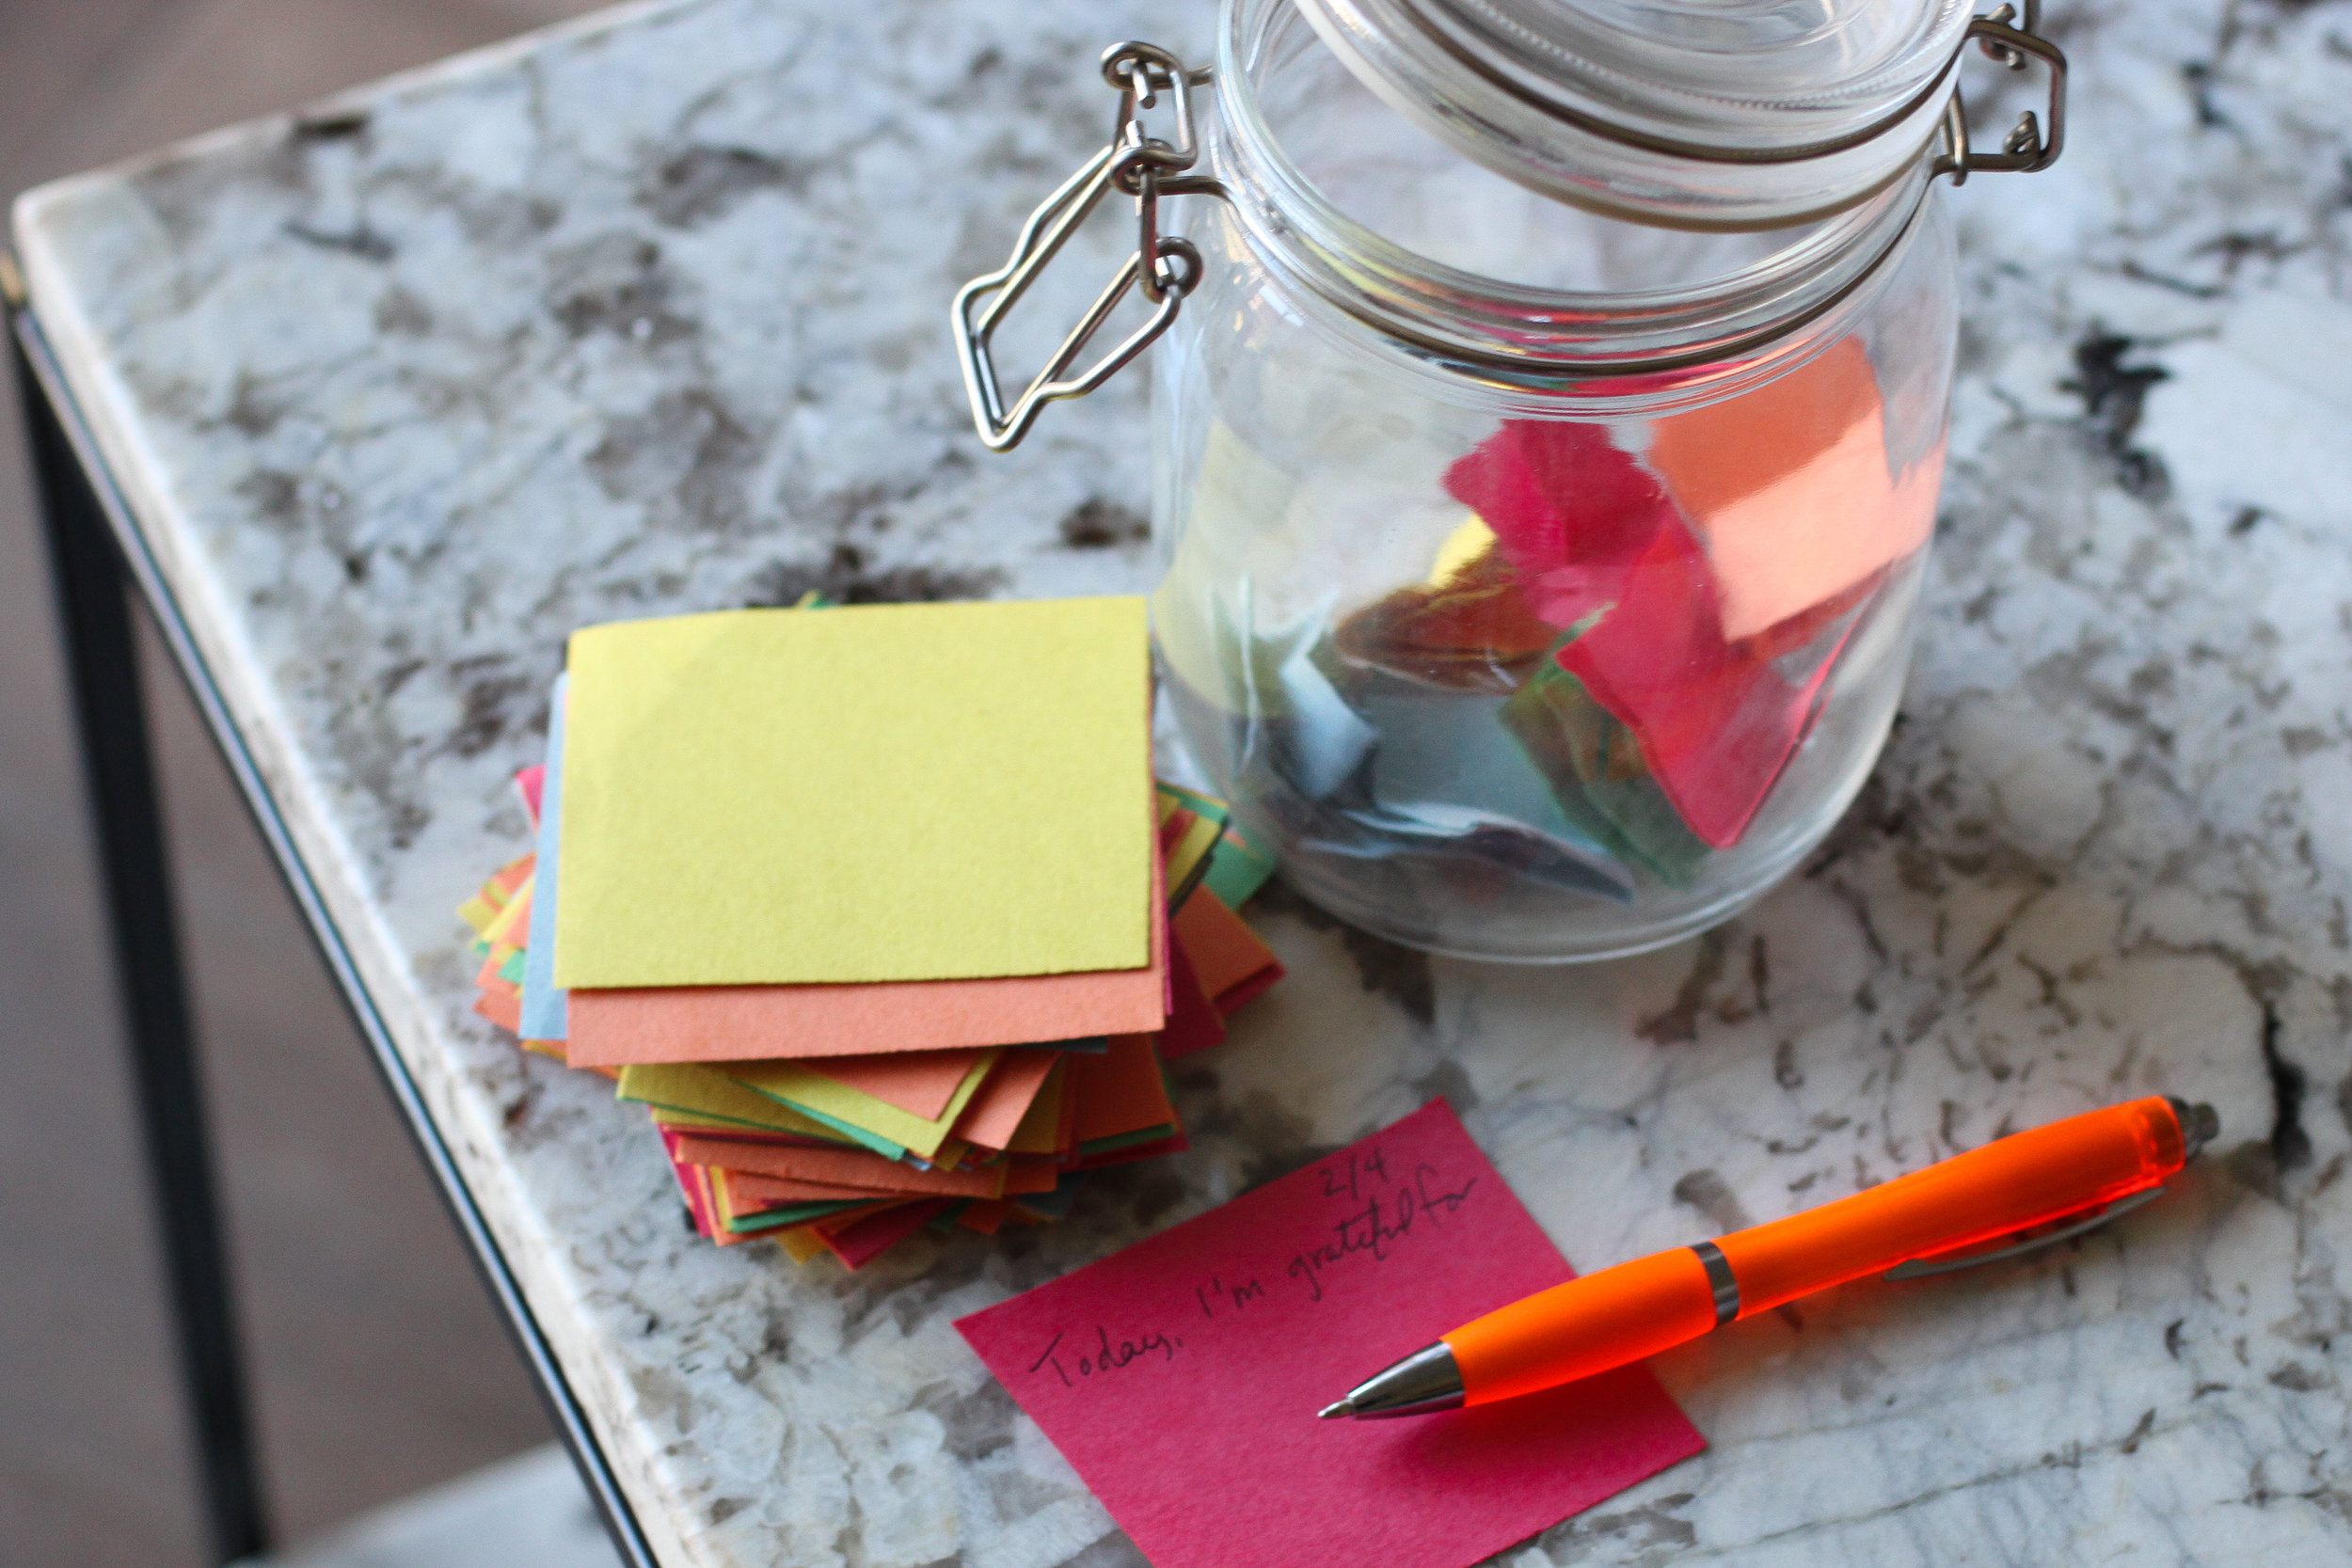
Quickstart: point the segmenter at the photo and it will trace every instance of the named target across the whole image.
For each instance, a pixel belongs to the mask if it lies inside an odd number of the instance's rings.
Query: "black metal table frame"
[[[0,274],[101,867],[113,960],[134,1078],[214,1560],[228,1564],[265,1549],[267,1529],[224,1247],[129,602],[134,586],[145,602],[298,906],[388,1088],[509,1327],[628,1568],[656,1568],[656,1560],[582,1409],[402,1058],[135,516],[106,467],[4,250]]]

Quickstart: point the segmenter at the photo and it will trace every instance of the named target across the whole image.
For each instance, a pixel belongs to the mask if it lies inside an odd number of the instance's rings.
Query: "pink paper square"
[[[1367,1375],[1471,1318],[1574,1275],[1441,1100],[1346,1149],[1080,1271],[958,1322],[961,1333],[1157,1568],[1308,1568],[1376,1560],[1387,1568],[1459,1568],[1480,1560],[1702,1449],[1704,1441],[1643,1366],[1475,1411],[1385,1421],[1319,1421],[1315,1412]]]

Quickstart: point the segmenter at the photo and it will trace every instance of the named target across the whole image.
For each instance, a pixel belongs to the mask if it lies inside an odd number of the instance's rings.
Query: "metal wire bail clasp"
[[[1932,164],[1931,175],[1950,174],[1955,186],[1964,183],[1970,172],[2038,172],[2054,165],[2063,149],[2067,61],[2061,49],[2038,35],[2040,0],[2024,0],[2022,20],[2013,5],[2005,3],[1989,15],[1973,18],[1963,40],[1976,40],[1985,55],[2013,71],[2026,70],[2029,57],[2042,59],[2050,73],[2046,138],[2034,112],[2025,110],[2006,136],[1999,152],[1980,152],[1972,148],[1963,97],[1956,82],[1947,110],[1943,129],[1944,150]]]
[[[959,355],[978,436],[991,451],[1005,451],[1019,444],[1046,403],[1089,394],[1126,366],[1165,331],[1201,276],[1200,255],[1187,240],[1160,232],[1158,204],[1163,196],[1216,192],[1215,181],[1182,177],[1200,157],[1191,90],[1210,80],[1209,71],[1188,71],[1175,55],[1152,44],[1128,40],[1111,47],[1103,56],[1103,76],[1120,95],[1110,142],[1032,213],[1004,267],[971,280],[957,293],[953,309]],[[1016,403],[1007,407],[991,352],[993,331],[1112,188],[1135,198],[1139,243]],[[1129,291],[1136,287],[1156,309],[1141,326],[1078,375],[1066,372]],[[1170,94],[1176,141],[1146,135],[1140,111],[1155,107],[1162,91]]]

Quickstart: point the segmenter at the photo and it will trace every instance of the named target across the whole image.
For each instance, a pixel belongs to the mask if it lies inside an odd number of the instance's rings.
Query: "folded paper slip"
[[[1711,853],[1705,842],[1692,832],[1653,778],[1634,735],[1596,701],[1578,678],[1549,660],[1502,706],[1501,721],[1548,782],[1561,809],[1617,855],[1646,869],[1672,887],[1690,887]]]
[[[994,1067],[997,1052],[979,1053],[941,1116],[932,1119],[913,1116],[888,1102],[862,1093],[796,1062],[731,1062],[721,1071],[737,1082],[820,1122],[850,1131],[852,1135],[872,1134],[927,1160],[936,1155],[980,1083]]]
[[[726,1181],[732,1206],[738,1215],[746,1215],[814,1202],[866,1202],[898,1195],[855,1186],[775,1178],[732,1166],[713,1166],[713,1179]]]
[[[674,1165],[682,1185],[690,1191],[689,1206],[699,1233],[723,1247],[779,1233],[779,1229],[797,1224],[804,1226],[825,1217],[854,1219],[859,1213],[883,1205],[850,1205],[831,1204],[807,1206],[823,1212],[797,1219],[780,1213],[762,1219],[756,1215],[741,1226],[728,1208],[724,1183],[711,1168],[680,1164]]]
[[[1171,1010],[1159,1040],[1162,1061],[1172,1061],[1222,1043],[1227,1036],[1223,1019],[1188,957],[1181,935],[1170,931]]]
[[[1008,1155],[1059,1155],[1068,1151],[1069,1144],[1063,1135],[1068,1061],[1077,1058],[1064,1055],[1050,1070],[1030,1106],[1004,1148]]]
[[[1083,1173],[1073,1172],[1065,1174],[1052,1192],[1023,1196],[1015,1205],[1021,1211],[1040,1220],[1066,1219],[1073,1209],[1087,1180]]]
[[[1037,1223],[1007,1202],[988,1203],[977,1200],[944,1199],[903,1205],[882,1205],[771,1232],[795,1262],[805,1263],[829,1251],[851,1272],[888,1249],[895,1243],[925,1228],[941,1232],[954,1225],[993,1235],[1004,1219],[1014,1218],[1023,1223]],[[851,1234],[870,1218],[887,1221]]]
[[[1859,337],[1849,336],[1800,368],[1740,397],[1657,420],[1646,456],[1702,537],[1720,589],[1720,634],[1729,641],[1753,637],[1842,594],[1925,545],[1932,530],[1944,458],[1941,442],[1895,472],[1878,380]]]
[[[819,1230],[826,1243],[845,1268],[854,1271],[916,1232],[946,1208],[951,1199],[932,1199],[893,1207],[861,1218],[837,1229]]]
[[[714,1069],[688,1064],[624,1067],[616,1087],[616,1098],[673,1111],[691,1113],[748,1128],[774,1130],[866,1148],[894,1160],[905,1154],[904,1148],[872,1133],[862,1134],[785,1104]]]
[[[705,1168],[689,1164],[671,1153],[668,1158],[695,1228],[704,1238],[716,1238],[720,1233]]]
[[[1119,598],[738,611],[609,625],[576,632],[569,646],[554,983],[564,988],[898,982],[1142,969],[1152,958],[1147,890],[1153,875],[1149,669],[1143,600]]]
[[[829,1251],[817,1224],[789,1227],[768,1233],[795,1263],[803,1265]]]
[[[1219,1014],[1228,1017],[1280,979],[1285,972],[1267,945],[1212,892],[1204,887],[1188,902],[1173,922],[1200,986],[1213,1000]]]
[[[710,1166],[706,1173],[714,1199],[715,1210],[727,1230],[739,1234],[749,1234],[852,1212],[872,1201],[853,1198],[797,1202],[765,1206],[747,1200],[739,1203],[728,1170]]]
[[[892,1164],[873,1159],[866,1174],[872,1180],[825,1181],[796,1176],[775,1176],[762,1170],[747,1168],[745,1163],[729,1156],[710,1167],[727,1173],[735,1193],[762,1206],[848,1197],[861,1201],[941,1196],[989,1201],[1052,1192],[1062,1173],[1053,1160],[1005,1162],[958,1172],[909,1170],[911,1175],[942,1178],[943,1184],[923,1188],[906,1188],[887,1179]],[[713,1145],[680,1145],[681,1155],[688,1157]],[[735,1146],[738,1152],[751,1146]]]
[[[497,990],[484,990],[477,994],[472,1009],[479,1015],[507,1032],[519,1034],[521,1022],[521,1008],[519,996]]]
[[[803,1202],[895,1200],[942,1196],[987,1201],[1054,1191],[1059,1173],[1049,1162],[1025,1162],[1018,1165],[1003,1164],[974,1173],[954,1173],[961,1184],[917,1190],[851,1181],[813,1180],[803,1177],[771,1175],[728,1159],[710,1165],[714,1173],[724,1175],[737,1213],[762,1212]],[[678,1143],[675,1157],[700,1164],[693,1156],[712,1147],[690,1142]]]
[[[568,676],[558,674],[550,689],[547,761],[542,765],[541,807],[536,829],[535,877],[537,887],[527,936],[520,1033],[527,1037],[564,1040],[567,1036],[567,997],[554,983],[555,924],[560,900],[562,780]]]
[[[459,910],[460,916],[470,919],[476,912],[487,915],[476,928],[476,941],[470,945],[476,954],[486,957],[498,952],[501,962],[505,953],[519,951],[521,943],[514,939],[526,929],[532,889],[535,856],[526,856],[519,863],[526,869],[521,882],[511,890],[501,890],[502,901],[493,909],[485,899],[495,883],[485,886],[484,894]]]
[[[1738,844],[1818,714],[1820,698],[1862,612],[1854,608],[1818,631],[1809,658],[1767,661],[1723,641],[1697,543],[1678,518],[1662,526],[1625,581],[1622,600],[1593,628],[1569,642],[1557,656],[1560,667],[1578,677],[1599,704],[1636,734],[1647,768],[1692,832],[1716,849]]]
[[[1042,1091],[1061,1053],[1048,1050],[1005,1051],[993,1071],[968,1102],[954,1132],[966,1142],[992,1149],[1006,1150]]]
[[[971,1196],[994,1198],[1003,1195],[1009,1167],[1004,1164],[956,1171],[925,1170],[864,1152],[813,1149],[725,1141],[673,1132],[668,1140],[675,1157],[693,1164],[754,1173],[771,1179],[860,1188],[870,1194],[897,1193],[914,1196]]]
[[[993,1235],[1007,1220],[1011,1219],[1017,1212],[1014,1204],[1007,1200],[975,1200],[957,1216],[957,1224],[984,1235]]]
[[[894,1195],[865,1194],[821,1199],[772,1201],[739,1191],[736,1173],[723,1167],[695,1167],[711,1195],[713,1213],[723,1228],[742,1235],[845,1215],[874,1203],[902,1201]]]
[[[516,775],[515,787],[525,807],[534,828],[541,817],[546,769],[544,764],[536,764],[522,769]]]
[[[1081,1150],[1090,1152],[1109,1140],[1149,1132],[1165,1136],[1163,1130],[1173,1130],[1175,1116],[1151,1035],[1135,1035],[1113,1038],[1111,1050],[1101,1057],[1073,1058],[1066,1069],[1069,1095],[1075,1102],[1073,1136]]]
[[[816,1136],[755,1126],[717,1117],[648,1104],[649,1114],[657,1128],[739,1143],[747,1142],[777,1147],[856,1149],[855,1146],[836,1138]],[[649,1069],[644,1071],[660,1072],[662,1069]]]
[[[1274,874],[1274,859],[1252,847],[1230,824],[1210,855],[1209,865],[1201,883],[1231,910],[1237,911],[1253,896]]]
[[[516,891],[532,875],[536,856],[526,853],[503,866],[489,879],[474,896],[459,907],[458,915],[479,937],[511,899]]]
[[[1616,447],[1605,427],[1569,422],[1514,420],[1447,470],[1448,491],[1477,507],[1518,578],[1518,590],[1540,619],[1568,633],[1552,657],[1636,737],[1645,768],[1694,834],[1717,849],[1737,844],[1816,715],[1816,700],[1852,626],[1856,600],[1822,621],[1814,612],[1842,603],[1840,594],[1780,622],[1771,632],[1736,641],[1726,639],[1724,591],[1707,546],[1639,459]],[[1791,657],[1810,645],[1810,657],[1793,669]],[[1874,578],[1867,574],[1844,593],[1856,594]]]
[[[521,950],[527,938],[529,915],[535,879],[535,869],[515,890],[507,902],[479,932],[477,947],[486,955],[496,954],[501,963],[506,955]],[[535,854],[532,859],[535,868]]]
[[[838,1056],[1038,1042],[1157,1030],[1166,1015],[1168,993],[1165,918],[1149,918],[1149,963],[1144,969],[1008,977],[847,985],[678,987],[570,991],[568,1060],[579,1067]],[[1147,889],[1148,908],[1157,911],[1165,896],[1157,856]]]
[[[851,1090],[887,1103],[911,1116],[930,1120],[941,1116],[986,1053],[977,1049],[807,1059],[800,1065]]]
[[[1119,1164],[1139,1163],[1183,1152],[1189,1148],[1189,1141],[1181,1129],[1172,1125],[1082,1147],[1072,1169],[1084,1172]]]
[[[1178,803],[1168,785],[1160,786],[1161,819],[1159,840],[1165,863],[1170,906],[1179,910],[1206,875],[1216,847],[1226,832],[1223,816],[1212,816]]]

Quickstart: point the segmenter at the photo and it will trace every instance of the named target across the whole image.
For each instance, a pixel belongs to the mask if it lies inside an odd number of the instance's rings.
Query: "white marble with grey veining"
[[[1663,1359],[1661,1370],[1713,1443],[1708,1452],[1503,1556],[1508,1564],[2309,1563],[2352,1558],[2352,1303],[2337,1250],[2352,1243],[2352,4],[2281,0],[2058,0],[2053,26],[2075,59],[2072,147],[2056,171],[1959,191],[1968,324],[1939,552],[1905,717],[1865,800],[1805,871],[1718,934],[1645,958],[1584,971],[1499,971],[1397,953],[1277,897],[1259,918],[1294,974],[1182,1079],[1194,1151],[1102,1182],[1070,1224],[1021,1237],[922,1242],[856,1278],[689,1237],[652,1139],[595,1084],[518,1055],[469,1015],[455,899],[526,840],[505,780],[534,754],[561,638],[581,622],[836,592],[1038,595],[1146,586],[1144,411],[1136,384],[1052,414],[1016,457],[988,458],[970,437],[943,325],[952,283],[999,258],[1020,214],[1103,134],[1094,50],[1130,33],[1200,48],[1212,24],[1202,2],[690,0],[551,34],[32,195],[15,219],[38,309],[384,1010],[666,1562],[1110,1568],[1135,1553],[950,1330],[949,1322],[1445,1093],[1570,1258],[1588,1267],[1840,1195],[2017,1126],[2142,1091],[2216,1101],[2223,1148],[2129,1226],[2025,1267],[1813,1300]]]

